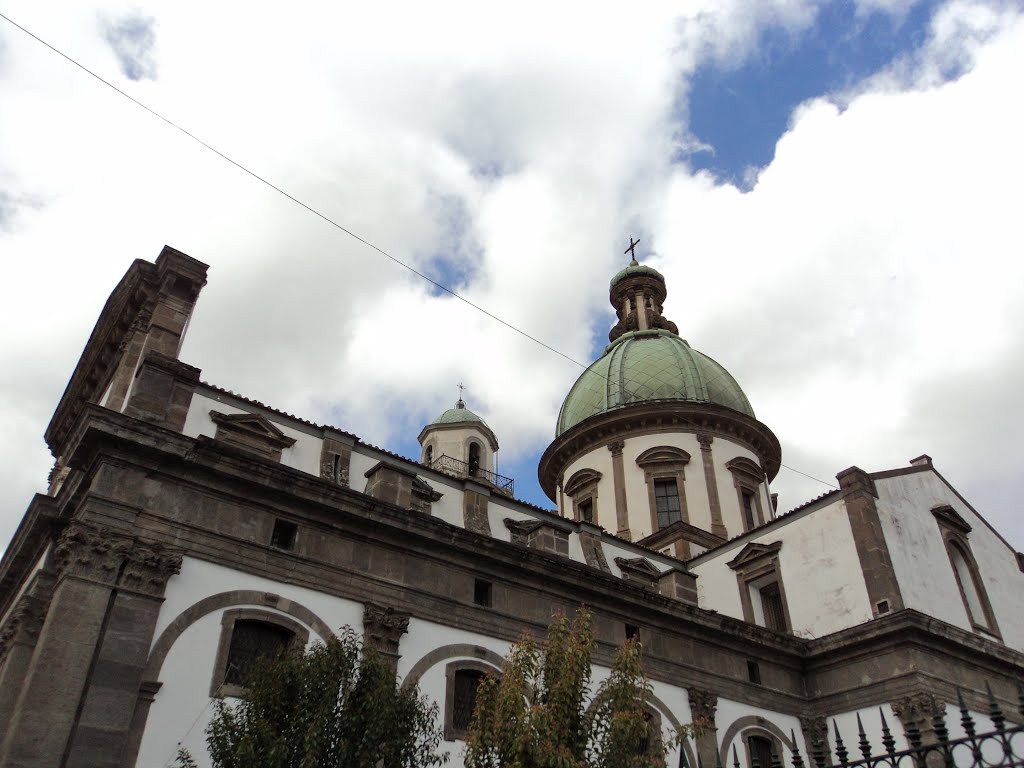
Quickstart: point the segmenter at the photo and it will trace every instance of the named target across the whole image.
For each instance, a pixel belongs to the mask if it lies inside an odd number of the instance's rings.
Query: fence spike
[[[1022,717],[1024,717],[1024,682],[1018,682],[1018,689],[1019,711]]]
[[[791,728],[791,739],[793,746],[791,760],[793,768],[804,768],[803,760],[798,747],[794,731]]]
[[[843,742],[836,723],[835,719],[833,719],[833,724],[836,746],[836,755],[841,766],[845,766],[848,765],[848,753]]]
[[[686,756],[685,742],[680,744],[680,756],[678,764],[679,768],[690,768],[688,760]]]
[[[882,735],[882,743],[888,755],[892,758],[895,753],[895,740],[892,735],[884,714],[883,708],[879,707],[879,713],[881,721]]]
[[[989,715],[994,724],[997,731],[1003,732],[1005,728],[1005,717],[1002,712],[997,700],[992,691],[989,683],[986,679],[985,685],[989,704],[990,711]]]
[[[740,768],[740,764],[738,758],[738,756],[735,744],[733,746],[734,763],[734,767],[736,768]]]
[[[811,755],[815,768],[826,768],[826,764],[822,741],[816,737],[812,742],[812,750]]]
[[[868,740],[862,724],[861,718],[858,712],[856,716],[859,736],[859,748],[865,761],[870,761],[871,755],[871,746]]]
[[[723,768],[722,764],[721,753],[720,749],[716,744],[715,761],[715,768]]]
[[[972,739],[975,737],[975,723],[967,707],[963,698],[962,691],[958,685],[956,691],[958,705],[961,715],[961,723],[964,730],[968,737]]]
[[[779,752],[776,748],[775,741],[773,738],[770,743],[770,762],[771,768],[784,768]]]
[[[915,720],[910,720],[905,727],[905,733],[911,748],[917,750],[921,748],[923,739],[921,732]]]
[[[943,710],[937,706],[933,712],[932,723],[939,745],[945,748],[949,740],[948,735],[948,730],[945,723]]]
[[[703,768],[703,765],[699,749],[698,748],[696,756],[697,768]]]

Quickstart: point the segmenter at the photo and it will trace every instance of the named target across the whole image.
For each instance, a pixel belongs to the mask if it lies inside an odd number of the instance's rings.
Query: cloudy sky
[[[785,467],[774,484],[784,510],[829,489],[793,470],[828,481],[853,463],[871,471],[896,467],[923,452],[1018,549],[1024,549],[1018,489],[1024,464],[1022,381],[1024,374],[1024,249],[1020,186],[1024,173],[1024,9],[1008,2],[694,0],[684,3],[245,3],[3,0],[2,12],[118,87],[335,221],[578,362],[599,356],[613,318],[606,288],[630,236],[640,237],[639,256],[668,277],[667,314],[692,344],[729,367],[783,446]],[[154,259],[165,242],[211,265],[182,356],[212,382],[412,457],[419,427],[455,402],[458,382],[501,441],[500,470],[516,478],[518,496],[549,507],[536,482],[536,460],[551,439],[559,405],[581,368],[441,292],[219,158],[0,19],[0,259],[5,313],[0,338],[0,541],[6,541],[52,465],[41,436],[106,297],[134,258]]]

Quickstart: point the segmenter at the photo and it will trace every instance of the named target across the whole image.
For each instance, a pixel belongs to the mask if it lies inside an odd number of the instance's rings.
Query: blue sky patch
[[[780,29],[769,29],[762,37],[755,56],[734,70],[711,65],[697,71],[692,80],[688,106],[690,132],[698,140],[714,148],[676,158],[691,165],[694,170],[706,170],[747,190],[755,177],[752,171],[771,163],[777,141],[787,129],[794,108],[807,99],[842,90],[875,73],[900,56],[919,47],[927,37],[929,23],[938,3],[929,1],[916,4],[902,18],[879,12],[857,17],[853,3],[845,0],[820,6],[814,26],[798,37]]]

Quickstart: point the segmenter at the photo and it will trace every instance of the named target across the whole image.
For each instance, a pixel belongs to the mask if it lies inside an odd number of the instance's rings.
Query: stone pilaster
[[[491,532],[487,510],[489,502],[489,495],[470,488],[468,481],[463,496],[464,527],[468,530],[490,536]]]
[[[687,690],[693,724],[702,728],[704,733],[696,739],[696,744],[699,758],[704,766],[715,766],[718,762],[718,741],[716,719],[716,714],[718,698],[718,694],[699,688],[692,687]]]
[[[711,518],[711,533],[724,539],[728,539],[728,532],[723,520],[721,504],[719,495],[711,445],[714,439],[712,435],[705,433],[698,433],[697,438],[701,448],[702,461],[708,496]]]
[[[578,533],[585,560],[592,567],[598,568],[607,572],[611,572],[602,546],[600,536],[582,530]]]
[[[40,572],[24,595],[16,603],[0,633],[0,747],[6,736],[7,724],[11,722],[17,701],[48,610],[53,588],[53,575],[47,572]]]
[[[832,764],[831,752],[829,742],[828,724],[826,718],[822,716],[803,716],[799,718],[804,740],[804,750],[806,765],[814,765],[813,757],[817,749],[821,751],[827,766]]]
[[[624,471],[624,461],[623,457],[624,441],[619,440],[609,443],[607,447],[612,454],[614,495],[616,510],[617,537],[632,540],[630,528]]]
[[[351,447],[337,440],[325,437],[322,442],[322,446],[320,466],[321,478],[345,487],[349,487],[349,480],[351,457]]]
[[[879,616],[879,603],[886,600],[888,608],[884,613],[899,611],[904,607],[899,585],[895,575],[886,541],[882,530],[876,502],[878,496],[873,480],[866,472],[857,467],[851,467],[837,474],[844,504],[846,508],[873,615]]]
[[[53,552],[57,570],[56,585],[28,668],[0,760],[5,768],[51,768],[55,766],[118,766],[132,722],[139,687],[166,580],[180,568],[181,556],[154,545],[142,543],[110,530],[72,521],[61,535]]]
[[[366,603],[364,607],[364,644],[375,649],[389,665],[393,671],[397,671],[397,664],[400,657],[399,649],[401,637],[408,632],[409,614],[397,611],[393,608],[370,603]]]

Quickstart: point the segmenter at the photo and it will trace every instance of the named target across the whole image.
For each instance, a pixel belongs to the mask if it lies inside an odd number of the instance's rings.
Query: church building
[[[517,500],[513,480],[496,472],[500,438],[462,398],[419,432],[420,456],[407,458],[365,442],[339,425],[316,424],[209,383],[178,353],[208,267],[167,246],[154,262],[136,260],[109,297],[44,435],[55,461],[47,492],[35,495],[0,563],[0,768],[156,768],[172,764],[180,744],[207,766],[204,731],[217,698],[243,695],[255,658],[297,642],[310,644],[350,626],[387,657],[403,685],[415,684],[438,705],[451,765],[459,767],[477,685],[524,632],[543,636],[553,613],[588,605],[596,621],[595,684],[604,678],[617,645],[639,636],[652,688],[647,707],[653,723],[666,730],[702,717],[710,727],[672,752],[669,765],[767,767],[774,752],[786,765],[817,752],[831,764],[841,763],[837,732],[853,751],[860,731],[875,748],[963,735],[962,712],[987,729],[996,704],[1012,722],[1018,714],[1018,684],[1024,677],[1024,558],[946,481],[927,454],[879,472],[852,466],[837,472],[837,489],[782,513],[770,488],[783,460],[780,443],[726,367],[689,344],[664,312],[669,287],[659,271],[635,261],[612,278],[608,295],[618,317],[605,350],[568,391],[537,473],[551,509]]]

